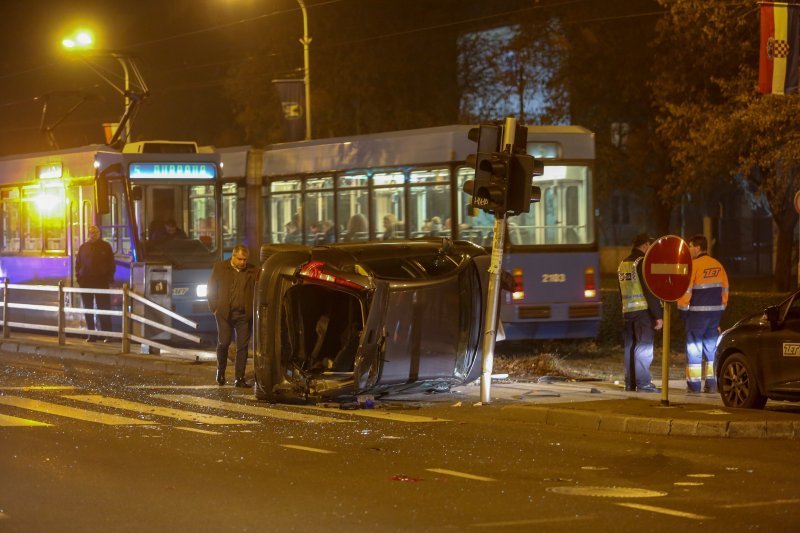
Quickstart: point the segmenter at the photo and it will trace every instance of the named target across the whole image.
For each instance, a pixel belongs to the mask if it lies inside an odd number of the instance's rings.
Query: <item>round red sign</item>
[[[691,280],[692,260],[687,243],[679,237],[671,235],[658,238],[648,249],[643,261],[643,273],[646,285],[653,294],[664,301],[676,301],[684,294],[689,287]]]

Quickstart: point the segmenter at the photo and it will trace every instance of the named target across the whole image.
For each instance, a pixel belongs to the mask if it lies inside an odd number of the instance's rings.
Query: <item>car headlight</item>
[[[196,296],[200,298],[206,298],[207,296],[207,284],[201,284],[196,286]]]

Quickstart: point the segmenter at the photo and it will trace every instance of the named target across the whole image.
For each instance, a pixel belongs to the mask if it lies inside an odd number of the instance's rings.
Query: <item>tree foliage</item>
[[[744,191],[767,201],[777,232],[775,287],[786,291],[790,285],[793,230],[798,218],[792,207],[792,198],[800,183],[800,136],[794,119],[800,109],[797,96],[767,96],[756,94],[759,37],[757,0],[733,0],[725,2],[707,2],[700,0],[660,0],[668,12],[659,23],[657,45],[657,76],[653,84],[659,124],[659,135],[669,147],[674,163],[674,170],[668,177],[669,191],[693,191],[706,198],[727,186],[745,182]]]

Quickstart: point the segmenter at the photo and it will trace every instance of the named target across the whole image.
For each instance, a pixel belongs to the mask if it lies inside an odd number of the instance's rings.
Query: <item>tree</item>
[[[733,0],[722,3],[697,0],[660,0],[668,12],[658,26],[658,76],[654,83],[655,104],[659,111],[659,135],[669,147],[675,170],[668,177],[671,191],[692,191],[708,197],[727,185],[745,183],[744,191],[767,200],[777,234],[774,284],[777,290],[789,290],[791,279],[793,230],[798,217],[791,206],[792,195],[800,185],[800,133],[792,118],[800,111],[798,96],[760,96],[755,91],[759,41],[757,6],[756,0]]]

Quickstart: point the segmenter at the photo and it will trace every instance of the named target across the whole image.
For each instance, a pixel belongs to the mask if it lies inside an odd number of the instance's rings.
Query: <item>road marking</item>
[[[317,423],[352,423],[352,421],[320,416],[297,413],[259,406],[248,405],[222,401],[183,394],[155,394],[153,397],[166,400],[178,402],[191,405],[222,409],[235,412],[252,415],[270,417],[286,420]]]
[[[30,427],[47,426],[51,426],[51,424],[36,421],[12,416],[8,415],[0,414],[0,426],[9,427],[13,426]]]
[[[74,386],[8,386],[6,387],[0,387],[0,390],[17,391],[32,391],[65,390],[74,390],[78,388]]]
[[[706,516],[659,507],[635,503],[617,503],[617,505],[646,511],[674,516],[696,520],[705,520],[712,519],[715,517]]]
[[[176,426],[175,429],[192,432],[214,435],[221,435],[222,433],[214,431],[198,429],[199,428],[186,427]]]
[[[425,469],[431,472],[454,476],[463,478],[468,479],[480,481],[496,481],[495,479],[491,478],[457,471],[445,469],[437,468],[429,468]]]
[[[729,509],[738,508],[745,508],[765,506],[773,505],[794,504],[800,503],[800,499],[780,499],[772,501],[752,502],[748,502],[733,504],[719,505],[718,507]]]
[[[333,454],[336,452],[328,450],[316,448],[297,445],[283,444],[281,446],[286,448],[317,453],[326,454]]]
[[[429,417],[417,415],[411,415],[400,413],[393,411],[387,411],[379,409],[367,409],[349,410],[335,409],[323,407],[294,405],[293,407],[310,410],[315,410],[328,413],[332,413],[393,421],[415,423],[440,422],[448,422],[451,420],[435,417]]]
[[[472,524],[471,527],[486,528],[495,528],[493,527],[504,528],[518,526],[530,525],[547,524],[580,520],[585,520],[594,519],[594,516],[564,516],[566,517],[543,518],[496,522],[482,523]]]
[[[152,422],[138,419],[75,408],[32,399],[28,399],[12,396],[0,396],[0,404],[8,405],[59,416],[108,425],[152,425]]]
[[[154,390],[186,389],[218,389],[222,388],[218,385],[214,384],[212,385],[180,385],[182,386],[174,385],[137,385],[129,386],[127,387],[133,389]]]
[[[117,398],[113,398],[100,395],[65,395],[64,397],[70,399],[89,403],[95,405],[104,406],[141,413],[172,418],[199,423],[217,425],[252,424],[257,423],[253,421],[241,420],[165,407],[149,405],[144,403],[136,402]]]

